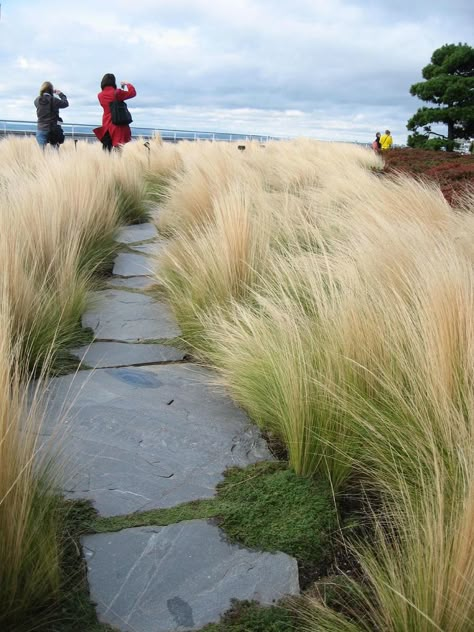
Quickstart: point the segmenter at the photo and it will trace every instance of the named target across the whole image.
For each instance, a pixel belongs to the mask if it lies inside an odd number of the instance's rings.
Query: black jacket
[[[37,112],[37,126],[38,130],[49,131],[54,124],[56,124],[59,118],[59,109],[67,108],[69,105],[66,95],[61,92],[58,95],[58,99],[48,93],[46,93],[36,98],[34,102]]]

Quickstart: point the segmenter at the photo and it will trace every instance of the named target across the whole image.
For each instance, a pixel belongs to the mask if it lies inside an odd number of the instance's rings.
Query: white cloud
[[[406,138],[406,121],[422,103],[409,96],[409,85],[421,79],[421,68],[428,63],[434,49],[447,42],[468,41],[470,34],[471,5],[465,0],[422,0],[414,6],[406,0],[381,2],[370,0],[240,0],[224,4],[211,0],[111,0],[56,3],[52,0],[12,0],[3,3],[0,43],[3,75],[9,77],[8,85],[0,85],[0,109],[11,118],[33,120],[32,102],[40,84],[47,79],[65,91],[72,105],[65,113],[65,120],[95,124],[102,114],[96,96],[102,75],[107,71],[136,84],[138,95],[130,104],[137,124],[146,125],[296,135],[307,134],[322,138],[371,140],[374,129],[389,126],[402,143]]]
[[[47,74],[58,71],[58,65],[50,60],[40,60],[32,58],[28,58],[24,56],[19,56],[16,60],[16,67],[21,70],[26,71],[39,72]]]

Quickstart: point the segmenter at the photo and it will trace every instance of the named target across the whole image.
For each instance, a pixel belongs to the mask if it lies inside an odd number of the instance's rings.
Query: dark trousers
[[[111,152],[113,148],[112,141],[112,139],[109,132],[107,131],[104,135],[101,140],[103,146],[103,150],[106,151]]]

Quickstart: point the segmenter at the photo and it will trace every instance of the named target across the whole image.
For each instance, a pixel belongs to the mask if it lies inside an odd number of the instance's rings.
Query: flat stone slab
[[[162,527],[148,527],[127,529],[117,533],[91,535],[82,538],[87,565],[92,600],[96,602],[100,621],[110,624],[125,632],[172,632],[186,630],[196,630],[209,623],[216,622],[231,605],[231,599],[254,600],[264,604],[271,604],[285,595],[299,595],[298,570],[296,560],[283,553],[274,554],[249,550],[226,541],[223,533],[215,526],[200,519]]]
[[[143,276],[150,275],[153,271],[153,261],[145,255],[128,253],[119,253],[115,260],[112,274],[124,277]]]
[[[156,279],[150,277],[142,276],[135,276],[131,277],[112,277],[108,283],[108,286],[113,287],[123,287],[131,289],[145,289],[157,283]]]
[[[92,328],[97,338],[110,341],[125,342],[139,342],[145,340],[173,338],[179,336],[181,332],[174,316],[167,303],[158,301],[147,295],[112,289],[93,293],[92,297],[94,305],[83,314],[82,321],[83,326]]]
[[[170,507],[195,499],[212,497],[225,469],[230,466],[245,466],[256,461],[272,459],[268,449],[258,430],[224,392],[213,387],[214,373],[194,365],[176,364],[138,368],[99,369],[51,379],[49,383],[49,399],[42,433],[46,445],[50,436],[52,448],[61,444],[67,466],[63,487],[69,498],[89,498],[102,515],[115,515],[159,507]],[[66,416],[64,437],[58,437],[57,419]]]
[[[120,229],[116,238],[117,242],[126,244],[135,243],[155,238],[158,234],[155,225],[151,223],[145,223],[125,227]]]
[[[134,245],[130,246],[133,250],[148,255],[156,256],[160,254],[167,245],[166,241],[156,241],[144,244],[138,245]]]
[[[166,362],[170,362],[183,360],[185,352],[167,345],[153,344],[139,344],[112,342],[95,342],[88,346],[85,346],[78,349],[73,349],[70,353],[88,366],[94,368],[120,367],[133,365],[146,364],[152,364]]]

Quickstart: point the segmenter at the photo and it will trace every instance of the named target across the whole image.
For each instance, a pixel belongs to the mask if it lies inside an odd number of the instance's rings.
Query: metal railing
[[[246,134],[185,130],[168,129],[164,128],[150,128],[131,126],[132,136],[150,139],[159,134],[163,141],[176,142],[183,140],[195,141],[200,140],[223,141],[249,141],[266,142],[270,140],[279,140],[279,138],[266,135]],[[23,136],[29,136],[36,134],[36,122],[27,121],[5,120],[0,120],[0,137],[8,135]],[[96,126],[81,124],[73,124],[63,123],[62,126],[65,136],[74,140],[96,140],[92,129]]]

